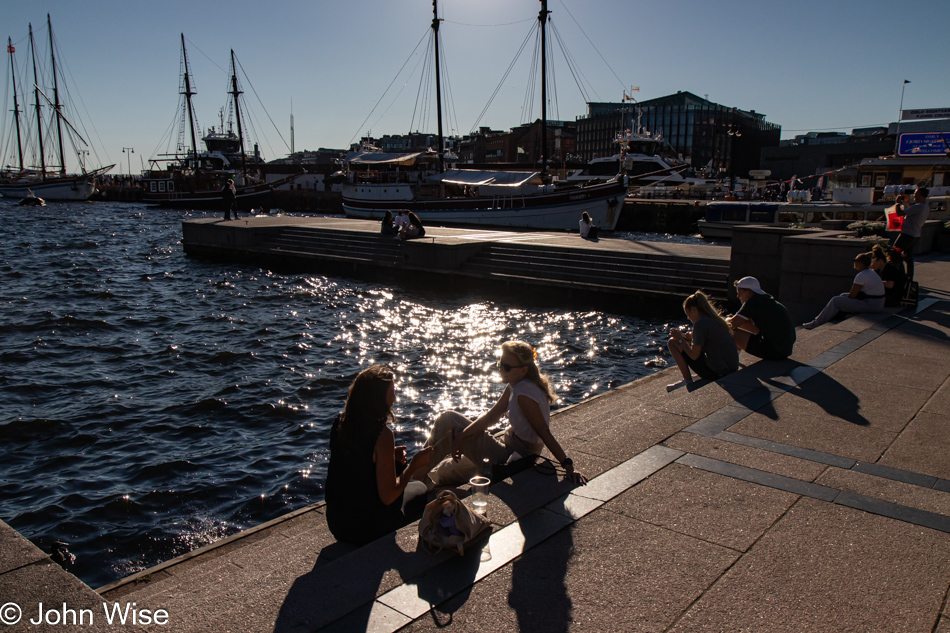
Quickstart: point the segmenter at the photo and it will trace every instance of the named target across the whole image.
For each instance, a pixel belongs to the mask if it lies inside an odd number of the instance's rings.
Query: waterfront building
[[[480,128],[478,132],[463,138],[459,144],[459,154],[460,164],[513,164],[538,165],[541,158],[541,123],[539,119],[533,122],[518,126],[507,132],[495,131],[485,127]],[[547,145],[549,153],[549,164],[556,168],[562,168],[575,152],[576,140],[576,121],[556,121],[548,120],[547,125]]]
[[[770,170],[772,179],[786,180],[792,177],[834,172],[839,182],[847,182],[847,175],[852,175],[851,186],[881,188],[892,185],[913,184],[922,180],[930,181],[931,186],[945,186],[947,180],[944,175],[946,158],[941,156],[893,157],[898,134],[919,133],[946,133],[950,138],[950,119],[911,121],[893,122],[886,126],[852,129],[851,134],[811,132],[781,142],[781,146],[762,148],[761,168]],[[866,166],[859,178],[857,167],[860,163]],[[919,165],[919,170],[912,166]]]
[[[779,125],[767,121],[764,114],[715,103],[688,92],[680,91],[675,94],[635,103],[589,102],[587,115],[577,118],[576,153],[585,161],[600,157],[608,157],[618,153],[617,134],[627,130],[648,132],[656,138],[661,138],[667,153],[680,157],[697,169],[705,168],[715,174],[733,174],[738,177],[748,177],[748,170],[759,169],[759,157],[763,147],[778,146],[781,130]]]

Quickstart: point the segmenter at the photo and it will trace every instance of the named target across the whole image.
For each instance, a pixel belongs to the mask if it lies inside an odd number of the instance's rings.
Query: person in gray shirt
[[[900,232],[894,243],[894,247],[900,249],[904,257],[906,268],[907,280],[912,282],[914,270],[913,250],[921,235],[921,231],[929,215],[930,208],[926,200],[930,191],[924,187],[918,186],[913,197],[913,204],[904,209],[902,204],[908,202],[906,193],[897,198],[896,213],[903,218]]]
[[[692,332],[684,332],[679,329],[671,330],[668,348],[682,374],[683,379],[666,387],[668,392],[683,386],[689,386],[693,381],[691,370],[703,379],[715,380],[737,370],[739,365],[738,351],[732,336],[731,329],[719,311],[702,291],[697,291],[684,301],[683,308],[687,317],[693,325]]]

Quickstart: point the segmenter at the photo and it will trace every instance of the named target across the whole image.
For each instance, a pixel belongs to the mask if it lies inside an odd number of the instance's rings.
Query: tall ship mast
[[[21,131],[20,111],[16,86],[17,69],[14,59],[13,39],[8,37],[8,50],[11,61],[11,80],[13,84],[13,113],[17,136],[17,170],[7,169],[0,173],[0,195],[12,198],[25,198],[32,194],[47,200],[86,200],[96,191],[95,178],[109,170],[115,165],[108,165],[88,172],[80,160],[80,173],[72,174],[68,173],[65,149],[65,140],[68,135],[74,144],[78,142],[83,147],[87,147],[88,143],[66,116],[61,97],[60,74],[57,65],[57,55],[49,13],[47,19],[50,42],[49,54],[51,63],[52,85],[44,90],[41,80],[33,30],[29,24],[29,43],[32,68],[36,131],[35,147],[25,147]],[[54,132],[44,129],[43,109],[44,103],[51,108],[55,122],[56,149],[58,164],[48,164],[44,139]],[[26,158],[33,151],[39,165],[29,165]],[[53,93],[51,100],[46,91]]]

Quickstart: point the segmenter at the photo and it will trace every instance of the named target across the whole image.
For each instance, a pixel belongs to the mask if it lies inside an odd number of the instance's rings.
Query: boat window
[[[754,209],[750,211],[750,221],[755,222],[766,222],[770,223],[774,221],[775,217],[775,209]]]
[[[154,192],[153,193],[157,191],[157,183],[153,181],[149,183],[149,186],[150,192]]]
[[[824,220],[828,220],[831,219],[831,213],[824,211],[819,212],[810,212],[806,214],[806,223],[819,223]]]
[[[785,211],[778,214],[778,222],[787,223],[797,223],[799,220],[799,215],[795,212]]]
[[[167,190],[170,192],[174,191],[174,181],[169,181],[167,184]]]
[[[746,211],[742,208],[731,208],[729,209],[723,209],[721,213],[721,217],[723,221],[746,221]]]
[[[166,188],[165,185],[166,185],[165,181],[160,181],[158,184],[158,188],[159,192],[165,192]]]

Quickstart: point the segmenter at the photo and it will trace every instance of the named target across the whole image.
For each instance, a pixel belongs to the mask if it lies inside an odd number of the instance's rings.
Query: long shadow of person
[[[818,372],[805,381],[789,390],[788,394],[813,402],[819,406],[828,414],[856,425],[867,426],[871,423],[861,413],[860,398],[843,385],[823,372]]]
[[[569,527],[559,531],[553,536],[519,558],[512,564],[511,587],[508,597],[508,604],[516,613],[520,632],[567,633],[571,624],[573,607],[566,584],[566,577],[569,561],[573,552],[573,530]]]
[[[358,548],[336,542],[322,549],[312,570],[295,579],[280,608],[273,633],[295,633],[317,630],[336,622],[345,623],[352,630],[366,630],[377,595],[424,571],[433,561],[416,553],[416,544],[413,532],[414,524]]]

